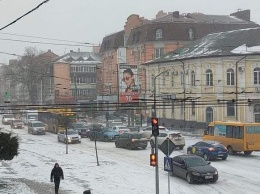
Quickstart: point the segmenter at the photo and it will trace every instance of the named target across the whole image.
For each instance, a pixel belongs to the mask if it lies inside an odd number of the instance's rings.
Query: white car
[[[144,136],[148,139],[150,139],[152,135],[152,126],[151,126],[144,128],[140,130],[140,133],[144,134]],[[163,126],[159,126],[159,131],[170,131],[168,129]]]
[[[185,140],[183,136],[180,132],[172,131],[163,131],[161,132],[160,130],[159,136],[157,138],[158,146],[159,146],[168,138],[172,141],[175,146],[180,149],[183,149],[185,145]],[[153,135],[150,140],[150,144],[152,148],[153,147],[155,146],[155,138]]]
[[[126,132],[130,132],[130,128],[129,128],[125,126],[113,126],[112,128],[114,131],[119,133],[120,134]]]
[[[68,143],[81,143],[81,137],[78,133],[78,132],[72,129],[68,129],[67,132],[67,139],[66,136],[66,130],[63,130],[59,131],[58,135],[57,133],[57,138],[58,142],[62,142],[66,143],[68,140]]]

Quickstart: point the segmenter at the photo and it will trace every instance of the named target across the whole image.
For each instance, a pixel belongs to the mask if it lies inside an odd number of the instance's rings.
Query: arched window
[[[211,70],[209,68],[206,72],[206,86],[213,86],[213,74]]]
[[[162,38],[162,29],[157,29],[156,32],[156,39],[158,39]]]
[[[259,124],[260,120],[260,104],[255,104],[254,107],[254,122],[258,122]]]
[[[233,85],[234,85],[234,70],[232,69],[228,69],[227,72],[227,85],[230,85],[228,86]]]
[[[259,85],[260,85],[260,67],[259,69],[258,67],[254,69],[254,84]]]
[[[171,86],[174,87],[174,70],[171,75]]]
[[[195,86],[195,81],[196,83],[195,76],[195,72],[193,70],[191,73],[191,86]]]
[[[213,109],[211,107],[207,107],[206,110],[206,122],[209,123],[213,121]]]
[[[190,40],[194,40],[195,37],[194,30],[191,28],[190,27],[188,31],[189,37]]]

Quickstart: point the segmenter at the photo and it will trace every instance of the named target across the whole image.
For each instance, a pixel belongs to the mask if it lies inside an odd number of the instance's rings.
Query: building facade
[[[205,128],[209,122],[218,120],[223,121],[260,122],[260,103],[259,87],[260,73],[260,28],[250,28],[248,29],[230,31],[208,35],[178,50],[171,52],[156,60],[146,63],[147,78],[146,80],[149,93],[146,97],[151,100],[156,99],[156,112],[161,124],[170,127],[178,129],[194,129]],[[147,103],[149,116],[152,116],[153,103]],[[154,86],[154,80],[156,80],[156,84]]]

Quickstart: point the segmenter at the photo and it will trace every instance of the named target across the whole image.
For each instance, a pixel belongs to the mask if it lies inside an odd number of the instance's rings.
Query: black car
[[[210,165],[210,162],[205,161],[204,159],[198,156],[194,155],[180,155],[172,158],[173,160],[172,165],[173,163],[172,170],[172,175],[181,177],[182,178],[186,179],[189,184],[192,184],[196,182],[216,182],[218,179],[218,172],[215,168]]]
[[[78,132],[78,134],[82,137],[88,137],[89,135],[89,130],[91,130],[87,127],[85,122],[75,122],[77,123],[73,123],[69,125],[69,128],[73,129]]]
[[[115,146],[118,148],[136,149],[139,148],[146,149],[148,144],[147,140],[148,139],[144,137],[144,135],[137,132],[127,132],[123,133],[119,136],[118,137],[115,142]]]

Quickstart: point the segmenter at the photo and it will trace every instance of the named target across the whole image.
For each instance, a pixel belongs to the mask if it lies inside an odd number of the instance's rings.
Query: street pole
[[[178,60],[182,63],[183,75],[183,111],[184,109],[183,114],[183,126],[185,132],[186,129],[186,84],[185,69],[185,65],[183,61],[182,60]]]
[[[236,83],[236,93],[235,91],[236,95],[236,100],[235,102],[236,104],[235,103],[236,107],[235,105],[236,110],[236,114],[235,112],[236,116],[236,121],[238,121],[238,63],[247,57],[248,56],[245,56],[243,57],[239,60],[236,62],[236,79],[235,77]]]
[[[156,163],[157,165],[155,167],[155,173],[156,189],[156,194],[159,194],[159,177],[158,160],[158,147],[157,136],[155,136],[155,147]],[[154,88],[154,92],[153,94],[154,98],[153,113],[153,117],[155,118],[157,117],[156,110],[156,81],[157,77],[158,77],[162,74],[170,70],[166,70],[160,73],[156,76],[154,78],[153,82]]]
[[[67,118],[66,121],[66,127],[65,125],[66,129],[66,154],[68,154],[68,137],[67,134],[68,136],[67,131],[68,133],[67,128],[68,130],[67,123]]]

